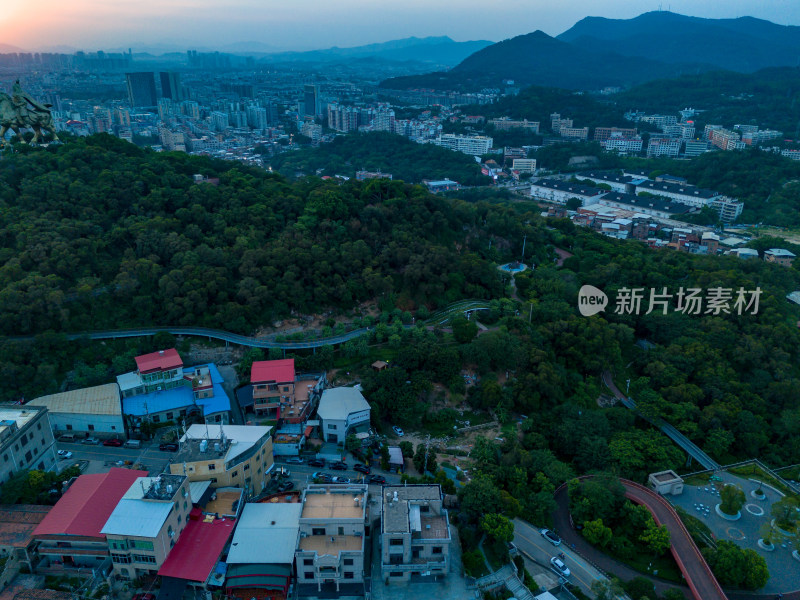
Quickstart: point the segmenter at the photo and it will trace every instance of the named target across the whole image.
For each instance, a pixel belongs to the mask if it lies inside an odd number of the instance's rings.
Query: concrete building
[[[764,251],[764,260],[771,263],[778,264],[782,266],[791,267],[793,261],[796,257],[796,255],[788,250],[777,248],[773,248]]]
[[[752,248],[736,248],[727,252],[726,254],[734,256],[741,259],[755,259],[759,258],[758,251]]]
[[[622,193],[634,193],[636,184],[643,179],[637,178],[630,175],[621,175],[617,172],[611,171],[583,171],[576,174],[580,180],[588,180],[593,183],[598,184],[606,184],[614,191]]]
[[[638,137],[638,128],[600,127],[594,129],[594,135],[593,140],[601,142],[615,136],[626,138],[633,138]]]
[[[604,206],[629,210],[642,214],[665,219],[670,219],[678,215],[689,213],[693,210],[687,205],[673,202],[668,199],[656,197],[636,196],[635,195],[612,192],[600,198],[597,202]]]
[[[522,173],[534,173],[537,167],[537,163],[536,159],[518,158],[514,158],[512,164],[512,170],[516,170]]]
[[[157,477],[139,477],[128,489],[117,504],[101,531],[106,536],[115,575],[124,579],[131,579],[144,575],[156,575],[187,525],[192,507],[188,478],[180,475],[162,475]]]
[[[306,84],[303,88],[303,114],[309,117],[316,118],[320,113],[319,90],[318,85]]]
[[[448,572],[451,537],[447,512],[442,505],[442,495],[440,485],[384,486],[382,492],[381,575],[385,582],[407,582],[414,577],[444,575]]]
[[[660,495],[679,495],[683,492],[684,483],[683,479],[672,470],[668,470],[649,474],[648,480],[648,486]]]
[[[458,182],[447,179],[444,180],[423,180],[423,183],[431,193],[436,193],[448,191],[456,191],[462,188]]]
[[[733,223],[741,214],[745,205],[740,200],[724,196],[718,196],[712,199],[711,208],[715,209],[719,214],[720,220],[724,223]]]
[[[252,362],[250,378],[253,389],[254,410],[256,414],[269,416],[274,414],[276,418],[281,405],[289,402],[295,395],[295,366],[294,359],[281,359],[283,360],[259,361]]]
[[[559,180],[542,179],[531,184],[531,198],[559,204],[565,204],[569,199],[576,198],[580,201],[582,206],[588,204],[593,204],[607,192],[601,189],[586,185],[569,183]]]
[[[521,129],[529,132],[535,134],[539,133],[540,122],[536,121],[528,121],[527,119],[519,120],[513,120],[504,116],[503,118],[490,119],[488,123],[494,126],[496,130],[505,131],[517,129]]]
[[[183,88],[181,84],[180,73],[174,72],[160,72],[159,74],[161,83],[162,97],[167,98],[176,103],[185,100]]]
[[[89,436],[108,434],[112,437],[124,435],[125,431],[118,383],[112,383],[40,397],[31,402],[35,405],[47,407],[49,415],[50,425],[56,436],[62,433],[83,433]]]
[[[679,203],[699,208],[711,205],[715,198],[722,196],[719,192],[705,189],[683,184],[677,184],[666,182],[649,181],[638,182],[636,188],[636,193],[640,194],[644,192],[655,195],[664,197]]]
[[[747,145],[741,141],[741,137],[739,133],[723,128],[709,130],[709,141],[711,145],[725,151],[730,150],[742,149]]]
[[[493,138],[485,136],[471,136],[452,134],[440,134],[433,143],[439,146],[471,155],[483,155],[488,153],[493,148]]]
[[[226,589],[229,596],[240,590],[258,590],[265,592],[278,592],[286,596],[291,583],[296,550],[298,542],[299,522],[304,505],[300,503],[250,503],[245,505],[238,523],[227,559]]]
[[[630,138],[615,135],[599,143],[607,151],[614,151],[621,154],[637,154],[641,152],[643,147],[643,140],[639,137],[632,137]]]
[[[298,523],[298,535],[295,556],[298,581],[298,592],[301,597],[328,597],[334,593],[340,596],[362,596],[364,592],[364,561],[366,525],[369,519],[368,504],[368,489],[366,485],[317,485],[311,484],[302,493],[302,510]]]
[[[688,158],[698,156],[708,151],[708,142],[704,140],[686,140],[684,143],[684,156]]]
[[[329,388],[323,392],[317,412],[323,438],[326,442],[343,443],[349,433],[358,433],[369,429],[370,421],[370,405],[358,389],[352,387]]]
[[[129,102],[132,107],[155,107],[157,104],[157,98],[155,82],[155,74],[152,72],[135,72],[125,74]]]
[[[15,574],[14,564],[24,565],[33,573],[38,561],[37,545],[33,536],[35,529],[49,513],[52,507],[44,505],[0,505],[0,559],[7,559],[6,572],[10,567]],[[0,589],[5,585],[3,579],[4,573],[0,570]]]
[[[0,405],[0,476],[0,485],[19,473],[32,469],[47,471],[54,469],[57,461],[55,442],[47,412],[47,408],[30,405]]]
[[[109,549],[103,529],[118,503],[138,478],[147,477],[147,472],[120,468],[111,468],[107,473],[83,475],[78,477],[34,531],[34,538],[39,542],[38,551],[44,567],[54,562],[70,566],[110,569]]]
[[[190,426],[180,441],[179,450],[170,466],[170,473],[178,475],[186,475],[190,481],[200,481],[211,480],[211,488],[230,487],[244,488],[248,494],[255,494],[263,490],[270,478],[274,465],[271,432],[273,427],[265,426],[206,425],[196,424]]]
[[[562,137],[570,139],[583,140],[588,140],[589,128],[587,127],[580,128],[570,127],[564,127],[563,121],[559,131],[559,132]]]
[[[649,141],[647,149],[647,154],[648,158],[659,157],[665,156],[674,158],[679,156],[682,145],[682,140],[670,138],[654,138]]]

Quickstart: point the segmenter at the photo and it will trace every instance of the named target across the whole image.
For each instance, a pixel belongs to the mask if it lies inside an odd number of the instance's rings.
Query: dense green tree
[[[599,546],[604,548],[611,541],[613,534],[612,530],[609,527],[605,526],[602,519],[599,518],[591,521],[585,521],[581,532],[588,542],[594,545]]]
[[[742,549],[733,542],[722,540],[717,543],[717,548],[703,548],[702,553],[721,585],[750,590],[759,589],[765,585],[769,578],[769,573],[765,559],[752,549]]]

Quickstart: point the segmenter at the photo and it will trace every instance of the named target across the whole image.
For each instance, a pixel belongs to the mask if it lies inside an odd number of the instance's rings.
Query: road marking
[[[550,553],[547,547],[543,548],[535,543],[530,539],[521,533],[517,533],[518,536],[523,539],[538,549],[548,554]],[[571,573],[572,577],[573,576],[584,585],[587,590],[591,590],[591,584],[586,582],[585,580],[578,576],[574,569]],[[592,575],[585,566],[579,563],[578,564],[583,570],[587,572],[587,575]],[[574,560],[574,559],[570,554],[570,558]],[[550,571],[555,574],[554,570]]]

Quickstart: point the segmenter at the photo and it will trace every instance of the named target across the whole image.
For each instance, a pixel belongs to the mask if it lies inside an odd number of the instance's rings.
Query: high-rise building
[[[157,98],[155,82],[155,76],[153,72],[136,72],[134,73],[126,73],[126,79],[129,102],[134,107],[155,107],[157,103]]]
[[[316,118],[319,113],[319,90],[317,85],[309,84],[304,86],[304,115]]]
[[[211,114],[211,121],[213,130],[219,132],[223,131],[229,127],[229,123],[228,114],[224,112],[220,111],[213,111]]]
[[[185,98],[180,80],[180,74],[175,72],[160,72],[160,79],[163,98],[168,98],[175,102],[183,101]]]
[[[267,128],[268,122],[267,110],[264,108],[256,106],[249,106],[247,109],[247,123],[252,129],[262,130]]]

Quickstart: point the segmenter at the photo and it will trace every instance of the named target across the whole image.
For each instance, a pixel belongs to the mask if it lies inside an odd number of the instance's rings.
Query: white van
[[[137,449],[141,447],[141,441],[139,440],[129,440],[125,442],[124,446],[130,448],[137,448]]]

